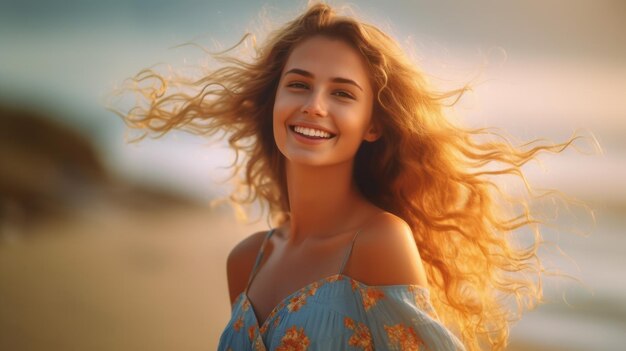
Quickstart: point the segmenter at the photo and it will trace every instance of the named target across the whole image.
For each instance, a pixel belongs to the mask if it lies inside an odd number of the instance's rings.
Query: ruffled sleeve
[[[414,285],[369,286],[357,282],[355,287],[359,292],[358,297],[362,306],[358,319],[346,317],[345,321],[346,327],[355,330],[353,341],[348,343],[357,347],[359,342],[363,345],[365,338],[374,350],[409,350],[452,351],[465,350],[464,346],[454,334],[439,322],[435,311],[430,302],[429,291],[421,286]]]

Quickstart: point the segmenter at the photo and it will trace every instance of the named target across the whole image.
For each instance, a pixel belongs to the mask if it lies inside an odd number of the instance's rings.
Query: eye
[[[287,87],[290,87],[299,89],[304,88],[306,89],[308,86],[306,84],[299,82],[294,82],[287,84]]]
[[[344,91],[338,91],[333,94],[335,94],[340,97],[352,99],[354,100],[356,98],[350,94]]]

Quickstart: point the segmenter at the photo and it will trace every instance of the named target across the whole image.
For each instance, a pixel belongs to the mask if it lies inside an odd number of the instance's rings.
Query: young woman
[[[208,135],[223,131],[233,149],[247,157],[234,163],[234,175],[243,175],[244,185],[230,197],[235,202],[268,204],[272,229],[251,235],[236,246],[228,257],[227,268],[232,316],[221,336],[218,350],[481,350],[481,344],[498,351],[506,346],[509,322],[514,316],[506,309],[503,297],[515,296],[517,304],[530,306],[541,297],[540,284],[527,273],[541,274],[542,268],[536,254],[539,243],[522,250],[506,234],[522,226],[536,223],[526,206],[522,214],[508,214],[506,204],[515,204],[488,176],[511,174],[523,177],[519,167],[543,151],[561,151],[575,139],[556,145],[541,145],[523,150],[503,141],[477,142],[476,137],[494,135],[484,129],[470,130],[455,126],[443,117],[444,100],[462,94],[467,88],[444,94],[436,94],[394,41],[375,27],[348,16],[340,16],[328,5],[316,3],[295,19],[272,33],[250,63],[221,53],[213,56],[225,65],[178,90],[162,85],[169,81],[153,70],[145,70],[133,80],[139,83],[155,80],[160,84],[138,90],[150,99],[148,107],[139,106],[122,115],[130,126],[162,133],[178,128]],[[494,161],[505,167],[489,171],[482,168]]]

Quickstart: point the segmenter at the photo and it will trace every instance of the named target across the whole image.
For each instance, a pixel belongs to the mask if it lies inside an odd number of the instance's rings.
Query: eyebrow
[[[363,92],[363,88],[353,80],[345,78],[340,77],[336,77],[331,79],[332,82],[339,83],[350,84],[355,86],[361,90]],[[313,78],[315,77],[312,73],[301,69],[295,68],[288,71],[284,74],[285,76],[290,73],[298,74],[306,77]]]

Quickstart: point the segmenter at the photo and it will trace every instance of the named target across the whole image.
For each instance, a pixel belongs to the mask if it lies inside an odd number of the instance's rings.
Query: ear
[[[365,140],[369,142],[373,142],[377,140],[382,136],[382,132],[380,127],[375,123],[372,121],[370,125],[363,138]]]

